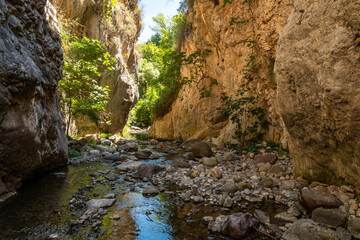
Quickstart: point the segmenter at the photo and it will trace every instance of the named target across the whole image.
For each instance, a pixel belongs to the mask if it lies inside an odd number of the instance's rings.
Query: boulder
[[[347,224],[347,228],[353,236],[359,239],[360,237],[360,218],[353,218],[349,220]]]
[[[151,179],[153,175],[158,173],[159,172],[163,170],[163,167],[157,165],[145,164],[144,164],[140,166],[136,172],[135,171],[134,177],[143,178],[147,177],[145,178]]]
[[[209,222],[208,227],[209,231],[215,233],[221,233],[223,228],[226,223],[226,222],[229,217],[230,216],[220,215],[213,221]]]
[[[289,229],[283,234],[282,239],[287,240],[341,240],[338,236],[335,231],[322,227],[317,224],[312,220],[308,219],[301,219],[293,223]]]
[[[137,161],[127,161],[129,162],[124,162],[117,166],[117,168],[121,171],[129,171],[133,172],[138,170],[144,163]]]
[[[125,161],[127,158],[128,157],[124,155],[120,155],[119,153],[115,153],[104,157],[105,160],[114,161]]]
[[[222,191],[222,192],[227,193],[236,193],[234,192],[238,191],[237,185],[233,182],[227,182],[221,187]]]
[[[255,164],[257,165],[261,163],[267,163],[274,164],[276,162],[277,158],[278,157],[274,154],[270,153],[262,153],[264,154],[259,154],[255,156],[254,161]]]
[[[312,190],[302,189],[300,193],[300,201],[302,205],[306,208],[311,211],[316,208],[322,207],[325,208],[337,208],[341,206],[342,204],[340,200],[335,196],[329,193],[325,193],[319,192]]]
[[[194,140],[189,140],[183,143],[182,146],[183,148],[192,152],[195,157],[200,157],[198,158],[206,157],[210,157],[214,154],[213,153],[210,147],[206,141],[201,140],[197,139],[192,139]]]
[[[137,152],[138,150],[138,145],[135,143],[133,143],[129,142],[131,143],[127,143],[124,145],[124,149],[127,151],[132,152]]]
[[[317,208],[313,210],[312,215],[312,220],[314,220],[314,221],[330,227],[345,227],[346,224],[348,219],[348,214],[338,209],[331,209]]]
[[[149,159],[151,157],[152,153],[153,152],[146,150],[142,150],[144,151],[140,151],[135,153],[135,157],[139,159]]]
[[[143,195],[146,196],[151,196],[156,195],[160,192],[159,191],[156,187],[152,186],[148,186],[144,188],[142,192]]]
[[[254,217],[250,214],[246,213],[245,214],[241,213],[235,213],[237,214],[230,215],[223,227],[222,232],[225,235],[231,236],[232,238],[237,239],[242,239],[250,232],[251,228],[251,227],[256,226],[259,222],[259,220]]]
[[[176,159],[172,161],[171,165],[172,167],[181,168],[190,168],[190,164],[187,162],[183,160],[178,160]]]
[[[86,203],[87,209],[91,211],[96,212],[101,208],[106,208],[112,206],[116,201],[116,199],[91,199]]]
[[[208,157],[204,157],[203,159],[202,157],[202,161],[201,159],[202,164],[208,167],[214,167],[218,165],[218,163],[217,158],[213,157],[207,158]]]

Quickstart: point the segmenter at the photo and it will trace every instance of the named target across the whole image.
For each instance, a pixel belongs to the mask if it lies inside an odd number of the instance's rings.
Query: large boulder
[[[346,224],[348,219],[348,214],[344,212],[339,209],[332,209],[316,208],[312,213],[312,219],[317,222],[325,225],[331,227],[345,227]]]
[[[136,173],[135,171],[134,177],[143,178],[147,177],[145,178],[151,179],[154,174],[156,174],[164,169],[163,167],[156,165],[148,164],[144,164],[142,165],[141,165],[137,171]]]
[[[338,236],[335,231],[320,226],[313,221],[309,219],[302,219],[297,221],[283,234],[282,239],[287,240],[341,240]]]
[[[210,157],[214,154],[213,153],[210,147],[207,142],[202,140],[196,139],[191,139],[193,140],[189,140],[182,144],[182,147],[187,150],[191,151],[195,157],[200,157],[198,158],[206,157]]]
[[[300,195],[300,201],[303,206],[310,210],[321,207],[330,209],[333,208],[337,208],[341,206],[342,202],[334,195],[328,193],[318,192],[318,191],[302,189]]]
[[[58,33],[51,28],[49,24],[56,27],[56,20],[55,11],[51,4],[45,0],[34,1],[26,0],[11,1],[7,0],[0,0],[0,136],[0,172],[1,192],[5,193],[14,190],[20,186],[22,181],[38,173],[67,164],[67,146],[64,128],[63,116],[60,110],[60,104],[57,89],[58,82],[62,76],[62,58],[61,41]],[[48,17],[52,22],[46,21]]]
[[[285,126],[285,130],[289,135],[290,145],[289,145],[294,165],[294,172],[296,176],[302,176],[308,180],[339,184],[346,182],[356,186],[360,186],[360,143],[359,139],[360,125],[360,54],[359,47],[360,5],[358,0],[316,1],[296,0],[292,12],[279,40],[275,64],[275,73],[278,87],[277,92],[280,111]]]

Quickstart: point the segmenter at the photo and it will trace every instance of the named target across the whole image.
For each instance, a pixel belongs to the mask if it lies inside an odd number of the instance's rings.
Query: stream
[[[202,221],[203,216],[211,216],[215,218],[221,214],[229,214],[241,211],[235,208],[226,209],[201,203],[184,202],[174,194],[181,191],[170,183],[155,196],[143,196],[142,189],[152,183],[141,179],[131,178],[131,174],[119,171],[113,161],[96,161],[92,162],[86,162],[76,165],[70,165],[41,175],[23,184],[18,193],[8,204],[0,209],[0,239],[136,239],[148,240],[153,239],[227,239],[222,236],[209,233],[208,228]],[[179,148],[171,143],[165,143],[157,148],[146,148],[159,156],[159,159],[146,159],[141,161],[149,164],[153,164],[166,167],[172,160],[181,158],[183,152],[179,152]],[[94,216],[84,217],[86,210],[86,202],[91,199],[100,199],[109,194],[115,194],[117,203]],[[269,202],[265,202],[260,206],[249,207],[249,213],[258,207],[271,216],[284,210],[283,206]],[[168,148],[177,149],[179,155],[165,153]],[[249,236],[249,239],[269,239],[265,236]],[[103,176],[112,176],[117,176],[115,180],[108,180]]]

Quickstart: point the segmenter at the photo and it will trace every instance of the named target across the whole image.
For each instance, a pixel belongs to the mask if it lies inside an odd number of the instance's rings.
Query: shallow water
[[[190,203],[181,204],[177,199],[173,198],[171,191],[163,192],[153,197],[144,197],[141,193],[144,186],[149,183],[125,181],[124,174],[112,185],[100,177],[95,185],[89,174],[101,170],[117,171],[114,166],[109,163],[87,163],[75,166],[70,166],[39,176],[23,185],[18,194],[9,204],[0,209],[0,239],[49,239],[50,234],[56,234],[59,239],[139,239],[143,240],[180,239],[225,239],[222,237],[209,234],[206,226],[200,222],[203,216],[217,216],[224,213],[219,208],[207,206],[201,206]],[[109,209],[109,213],[103,217],[101,230],[93,232],[90,223],[78,226],[73,224],[85,211],[85,207],[78,209],[69,209],[68,205],[73,196],[83,196],[87,199],[100,198],[109,193],[117,194],[117,203]],[[148,163],[163,165],[169,164],[176,156],[168,156],[161,150],[157,150],[161,158],[157,160],[144,160]],[[260,207],[272,216],[276,212],[281,212],[284,208],[270,203]],[[116,215],[120,220],[111,220]],[[85,185],[93,186],[89,189]],[[169,186],[169,190],[176,190]],[[151,214],[146,214],[149,210]]]

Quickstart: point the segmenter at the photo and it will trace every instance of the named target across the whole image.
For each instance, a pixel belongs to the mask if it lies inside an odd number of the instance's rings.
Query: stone
[[[204,198],[201,196],[193,196],[192,199],[195,203],[200,203],[204,201]]]
[[[110,172],[108,173],[104,176],[105,178],[106,179],[110,181],[114,181],[118,179],[119,177],[117,174]]]
[[[190,178],[193,179],[197,178],[200,174],[198,171],[195,171],[191,173]]]
[[[101,139],[100,134],[86,134],[85,137],[87,140],[91,140],[96,142],[100,142]]]
[[[267,163],[274,164],[276,162],[277,156],[275,154],[269,153],[262,153],[264,154],[259,154],[254,157],[254,162],[257,166],[258,165],[261,163],[265,163],[263,164]]]
[[[121,171],[131,171],[133,172],[138,170],[144,163],[137,161],[127,161],[129,162],[124,162],[117,166],[117,168]]]
[[[100,151],[98,150],[90,150],[90,154],[93,156],[100,156]]]
[[[135,157],[138,159],[146,159],[150,158],[150,157],[152,154],[152,152],[147,150],[143,150],[145,151],[140,151],[135,153]]]
[[[102,198],[107,199],[115,199],[116,195],[114,193],[110,193],[106,195]]]
[[[191,152],[187,152],[183,154],[183,157],[188,159],[191,160],[195,160],[195,157],[193,153]]]
[[[212,216],[205,216],[202,218],[202,222],[206,224],[210,224],[208,223],[214,221],[214,220]]]
[[[183,149],[190,150],[196,158],[197,157],[201,158],[204,157],[210,157],[214,154],[213,153],[208,143],[202,140],[197,139],[194,139],[186,141],[182,144]]]
[[[222,170],[218,167],[217,166],[213,168],[210,170],[210,175],[215,178],[218,179],[222,178]]]
[[[6,187],[1,178],[0,179],[0,195],[4,194],[5,192],[6,194]]]
[[[287,212],[283,212],[278,214],[277,214],[273,217],[277,220],[284,222],[293,222],[297,221],[297,218],[296,217],[292,215]]]
[[[293,180],[284,180],[286,181],[282,181],[281,184],[282,188],[286,190],[293,190],[295,187],[295,181]]]
[[[217,158],[219,162],[230,162],[235,160],[236,159],[236,155],[232,153],[223,153],[225,154],[221,155]]]
[[[317,208],[313,210],[312,215],[312,220],[314,220],[314,221],[330,227],[345,227],[348,218],[348,214],[338,209],[331,209]]]
[[[231,208],[233,204],[233,199],[229,196],[227,196],[223,204],[223,206],[227,208]]]
[[[138,150],[138,145],[135,143],[127,143],[124,145],[124,149],[129,152],[137,152]]]
[[[254,213],[255,217],[257,217],[261,223],[266,224],[270,223],[270,219],[268,215],[264,212],[258,209],[255,209]]]
[[[214,167],[218,165],[218,162],[216,158],[214,157],[209,157],[211,158],[204,157],[202,160],[202,164],[208,167]]]
[[[156,145],[160,142],[159,141],[155,139],[151,139],[150,142],[152,145]]]
[[[20,187],[23,180],[28,179],[37,174],[66,165],[68,161],[68,147],[66,138],[64,117],[61,111],[60,101],[57,86],[62,76],[63,56],[55,9],[51,3],[45,0],[40,0],[35,3],[24,0],[0,0],[0,22],[1,27],[0,50],[0,169],[2,180],[6,187],[6,192],[11,192]]]
[[[341,206],[342,204],[340,200],[335,196],[331,194],[327,193],[317,192],[313,190],[302,189],[300,192],[300,201],[303,206],[310,210],[321,207],[326,208],[337,208]]]
[[[266,163],[264,164],[260,164],[259,167],[259,172],[268,172],[272,165],[270,163]]]
[[[231,236],[232,238],[237,239],[241,239],[245,237],[252,228],[252,226],[256,226],[259,222],[256,218],[251,215],[247,213],[243,214],[244,213],[235,213],[237,214],[230,215],[223,227],[222,232],[225,235]]]
[[[357,22],[360,8],[357,0],[338,0],[334,3],[329,1],[316,1],[298,0],[295,5],[279,40],[275,63],[275,73],[277,81],[277,98],[282,119],[289,138],[289,146],[294,167],[294,175],[303,176],[311,182],[316,181],[337,184],[346,183],[356,186],[360,186],[359,174],[360,170],[359,153],[360,143],[356,132],[360,131],[359,111],[360,87],[353,79],[360,79],[360,54],[358,50],[358,40],[353,39],[355,32],[347,23],[352,22]],[[329,9],[325,17],[323,13],[324,9]],[[350,109],[353,114],[349,114]]]
[[[267,173],[270,174],[279,175],[285,171],[281,168],[281,166],[277,164],[273,165],[272,165],[270,169],[269,169]]]
[[[288,230],[286,230],[281,239],[288,240],[340,240],[338,236],[335,231],[320,226],[316,224],[313,220],[307,219],[300,219],[293,223]]]
[[[237,185],[233,182],[227,182],[221,187],[222,191],[222,192],[227,193],[236,193],[234,192],[238,191]]]
[[[125,161],[127,158],[128,157],[124,155],[120,155],[119,153],[115,153],[104,157],[105,160],[114,161],[114,162],[119,161]]]
[[[101,144],[109,146],[113,143],[108,139],[102,139],[101,142]]]
[[[252,185],[249,183],[242,183],[244,182],[240,183],[237,185],[238,192],[239,190],[240,192],[245,190],[246,189],[250,190],[252,189]]]
[[[269,177],[264,177],[259,181],[259,185],[265,188],[271,188],[275,185],[274,184],[273,180]]]
[[[213,221],[209,222],[208,228],[210,232],[217,233],[221,233],[223,228],[227,221],[229,217],[230,216],[220,215],[217,217],[216,217],[215,221]]]
[[[149,158],[152,159],[159,159],[160,157],[160,155],[152,153]]]
[[[114,152],[114,148],[110,146],[98,145],[97,146],[96,144],[95,149],[100,151],[100,153],[102,153],[107,152],[112,153]]]
[[[290,207],[287,211],[287,213],[291,215],[292,216],[297,217],[301,216],[302,213],[301,212],[298,208],[299,207],[297,207],[293,205],[293,206]]]
[[[160,192],[159,191],[156,187],[152,186],[148,186],[144,188],[142,192],[143,195],[146,196],[151,196],[156,195]]]
[[[158,173],[163,170],[163,167],[157,165],[147,164],[142,164],[134,174],[134,177],[143,178],[151,179],[153,176],[153,175]]]
[[[117,201],[114,199],[90,199],[86,204],[88,210],[93,212],[97,212],[100,208],[106,208],[111,206]]]
[[[189,163],[183,160],[178,160],[176,159],[172,161],[171,165],[172,167],[181,168],[189,168],[191,167]]]
[[[347,228],[352,235],[357,238],[360,238],[360,218],[353,218],[349,220],[347,224]]]

